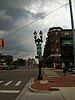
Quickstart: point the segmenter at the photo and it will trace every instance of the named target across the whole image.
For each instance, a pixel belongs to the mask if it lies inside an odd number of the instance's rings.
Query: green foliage
[[[4,57],[4,61],[7,65],[11,65],[12,61],[13,61],[13,57],[9,55],[5,55]]]
[[[18,59],[15,61],[16,65],[23,66],[26,64],[26,60],[20,59]]]

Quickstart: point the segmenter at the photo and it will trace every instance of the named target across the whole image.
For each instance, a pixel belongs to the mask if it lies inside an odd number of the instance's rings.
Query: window
[[[54,51],[54,49],[51,50]]]
[[[51,39],[51,42],[53,42],[53,39]]]
[[[56,35],[58,35],[58,32],[56,32]]]
[[[56,40],[56,43],[58,43],[58,40]]]
[[[56,50],[57,51],[59,51],[58,47]]]
[[[69,35],[69,32],[66,32],[65,35]]]

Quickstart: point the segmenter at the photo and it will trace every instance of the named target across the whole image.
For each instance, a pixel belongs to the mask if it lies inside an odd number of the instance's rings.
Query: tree
[[[5,55],[4,60],[7,65],[11,65],[13,61],[13,57],[9,55]]]
[[[22,66],[24,66],[26,64],[26,60],[20,59],[18,59],[15,61],[17,65]]]
[[[1,52],[0,54],[0,63],[3,63],[4,59],[4,56]]]

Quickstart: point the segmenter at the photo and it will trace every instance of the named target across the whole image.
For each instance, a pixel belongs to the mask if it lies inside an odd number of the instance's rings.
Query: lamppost
[[[37,38],[37,32],[36,31],[32,34],[34,34],[35,43],[36,45],[38,58],[39,64],[39,71],[37,79],[40,80],[42,80],[43,79],[41,71],[42,67],[42,47],[41,46],[43,41],[42,36],[43,38],[42,34],[43,35],[42,31],[39,32],[40,38]]]

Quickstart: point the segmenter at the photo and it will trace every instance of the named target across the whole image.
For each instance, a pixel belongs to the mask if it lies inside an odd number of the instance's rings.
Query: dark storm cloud
[[[27,25],[35,20],[39,19],[40,18],[45,15],[46,12],[47,14],[50,9],[51,11],[51,7],[55,7],[57,6],[52,6],[55,4],[56,0],[4,0],[0,0],[0,31],[3,31],[4,33],[3,37],[4,36],[8,36],[6,35],[13,33],[18,29],[22,28],[22,27]],[[33,35],[31,34],[35,31],[39,32],[39,30],[45,31],[45,35],[46,35],[46,31],[47,31],[50,25],[50,23],[49,25],[50,19],[54,20],[53,21],[51,24],[55,22],[54,18],[52,18],[56,16],[54,16],[51,18],[49,17],[46,21],[45,19],[39,21],[36,23],[32,24],[32,25],[27,27],[24,29],[17,32],[15,33],[17,34],[9,35],[6,39],[5,37],[6,43],[6,45],[2,51],[4,50],[5,54],[7,53],[10,54],[14,55],[15,57],[22,56],[24,57],[24,55],[29,56],[33,54],[35,55],[35,51],[36,49],[34,41],[34,37],[32,37]],[[60,22],[60,18],[57,22],[59,23]],[[58,1],[60,0],[57,0]]]
[[[12,8],[8,9],[8,10],[6,14],[11,16],[15,19],[17,19],[23,17],[27,18],[30,12],[26,11],[25,9],[17,8]]]
[[[3,10],[8,9],[12,8],[10,7],[14,8],[18,7],[29,6],[31,4],[31,0],[0,0],[0,9],[5,9]]]
[[[7,30],[12,29],[13,19],[11,16],[5,14],[5,13],[2,9],[0,12],[0,30]]]
[[[33,2],[33,0],[0,0],[0,12],[4,11],[6,12],[2,15],[0,15],[0,30],[11,30],[15,28],[16,27],[15,24],[17,21],[21,21],[19,20],[24,18],[24,20],[28,20],[30,18],[34,19],[33,20],[38,18],[42,16],[44,13],[43,12],[39,12],[35,14],[34,13],[29,10],[31,9],[27,10],[26,8],[30,7],[30,6]]]
[[[28,11],[24,10],[24,8],[23,8],[23,4],[25,4],[27,2],[27,0],[26,1],[25,0],[0,0],[0,13],[2,13],[3,10],[6,13],[0,14],[0,30],[10,30],[15,28],[15,24],[17,20],[19,20],[19,18],[25,17],[25,18],[28,17],[29,12]],[[9,18],[9,17],[11,17]],[[28,5],[28,4],[27,4]],[[11,18],[11,19],[10,19]]]

